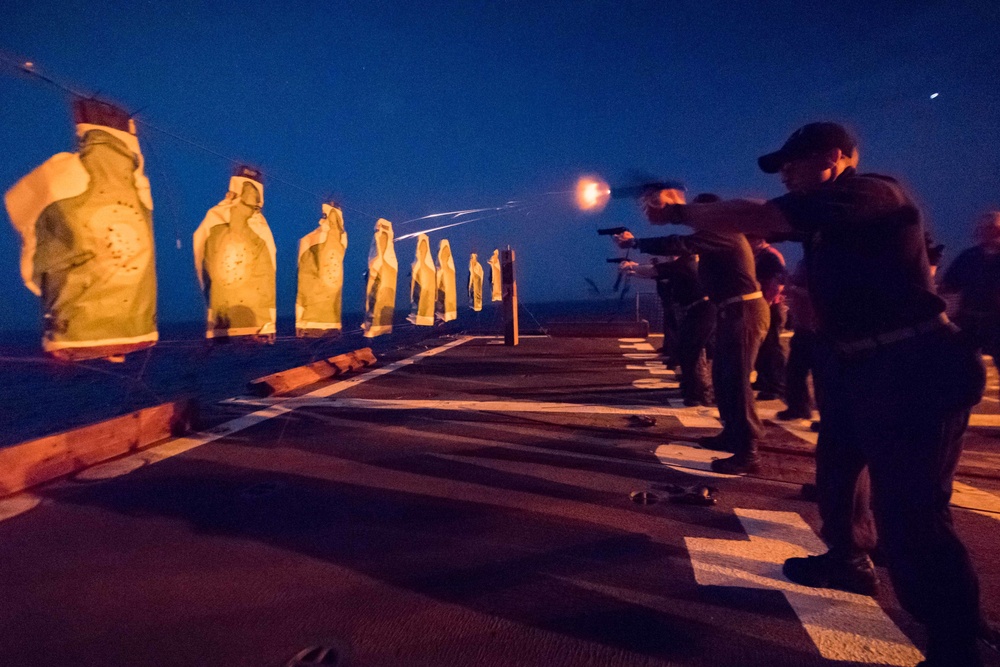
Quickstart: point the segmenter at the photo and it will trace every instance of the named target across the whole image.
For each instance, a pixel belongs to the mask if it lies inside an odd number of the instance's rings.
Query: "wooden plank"
[[[254,396],[265,397],[281,395],[317,382],[374,364],[376,359],[370,347],[357,350],[302,366],[282,371],[251,381],[248,385],[249,390]]]
[[[0,497],[16,493],[28,488],[74,473],[91,465],[144,448],[174,435],[179,435],[189,430],[194,413],[194,403],[189,400],[180,400],[151,407],[94,424],[0,449]]]

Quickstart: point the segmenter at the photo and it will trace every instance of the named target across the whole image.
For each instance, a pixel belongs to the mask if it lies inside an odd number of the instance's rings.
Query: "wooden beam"
[[[195,403],[190,400],[179,400],[143,409],[105,421],[0,449],[0,497],[17,493],[25,489],[69,475],[90,466],[122,455],[140,450],[173,436],[182,435],[190,430],[196,413]]]
[[[305,365],[279,372],[251,381],[247,387],[254,396],[265,397],[281,395],[323,380],[374,364],[376,360],[371,348],[364,348]]]

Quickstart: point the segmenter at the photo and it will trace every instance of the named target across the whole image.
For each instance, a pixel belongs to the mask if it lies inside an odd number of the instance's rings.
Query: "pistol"
[[[625,227],[620,226],[620,227],[607,228],[599,229],[597,231],[598,235],[616,235],[621,234],[629,230]]]

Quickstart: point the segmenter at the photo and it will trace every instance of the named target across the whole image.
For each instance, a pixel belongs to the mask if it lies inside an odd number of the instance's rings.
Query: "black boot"
[[[933,632],[929,632],[927,651],[927,659],[917,665],[927,667],[982,667],[983,663],[979,650],[977,639],[974,633],[960,633],[952,632],[936,637]]]
[[[734,475],[757,474],[761,471],[760,459],[756,453],[742,453],[726,458],[713,460],[711,464],[711,470],[718,473]]]
[[[830,588],[873,597],[877,591],[878,579],[872,562],[867,555],[845,556],[831,552],[822,555],[790,558],[785,561],[782,574],[789,580],[800,585],[817,588]]]
[[[802,419],[811,419],[811,410],[794,410],[789,408],[778,412],[774,416],[779,420],[784,421],[788,421]]]
[[[700,447],[711,450],[716,451],[730,452],[731,453],[735,452],[735,447],[730,438],[723,432],[716,435],[699,438],[697,441]]]

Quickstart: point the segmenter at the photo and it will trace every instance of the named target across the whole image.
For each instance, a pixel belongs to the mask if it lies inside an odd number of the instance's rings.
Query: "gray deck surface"
[[[359,383],[322,385],[344,391],[282,404],[294,408],[171,457],[104,481],[69,480],[34,491],[43,501],[37,508],[0,522],[0,665],[173,665],[280,666],[308,645],[334,645],[343,665],[799,665],[906,664],[909,641],[922,645],[921,632],[898,607],[885,574],[877,605],[805,594],[779,582],[781,551],[808,532],[783,524],[798,517],[817,528],[817,507],[798,498],[799,485],[813,477],[811,457],[767,450],[761,478],[708,479],[661,463],[656,448],[717,430],[711,426],[685,426],[682,417],[661,414],[652,428],[633,428],[624,414],[604,414],[588,406],[668,406],[677,389],[640,387],[651,377],[617,340],[526,338],[514,349],[478,337]],[[955,510],[955,521],[981,573],[984,603],[991,622],[1000,621],[1000,516]],[[631,502],[630,492],[700,482],[720,488],[720,503],[710,508]],[[968,448],[982,466],[1000,453],[999,427],[972,428]],[[268,401],[210,405],[207,418],[217,424],[268,408]],[[808,450],[806,441],[771,423],[768,441]],[[830,661],[853,643],[870,647],[864,662]],[[379,361],[379,367],[457,339],[438,339]],[[998,494],[996,480],[968,477],[962,482]],[[711,422],[710,411],[688,409],[680,414]],[[986,400],[978,411],[996,415],[998,402]]]

